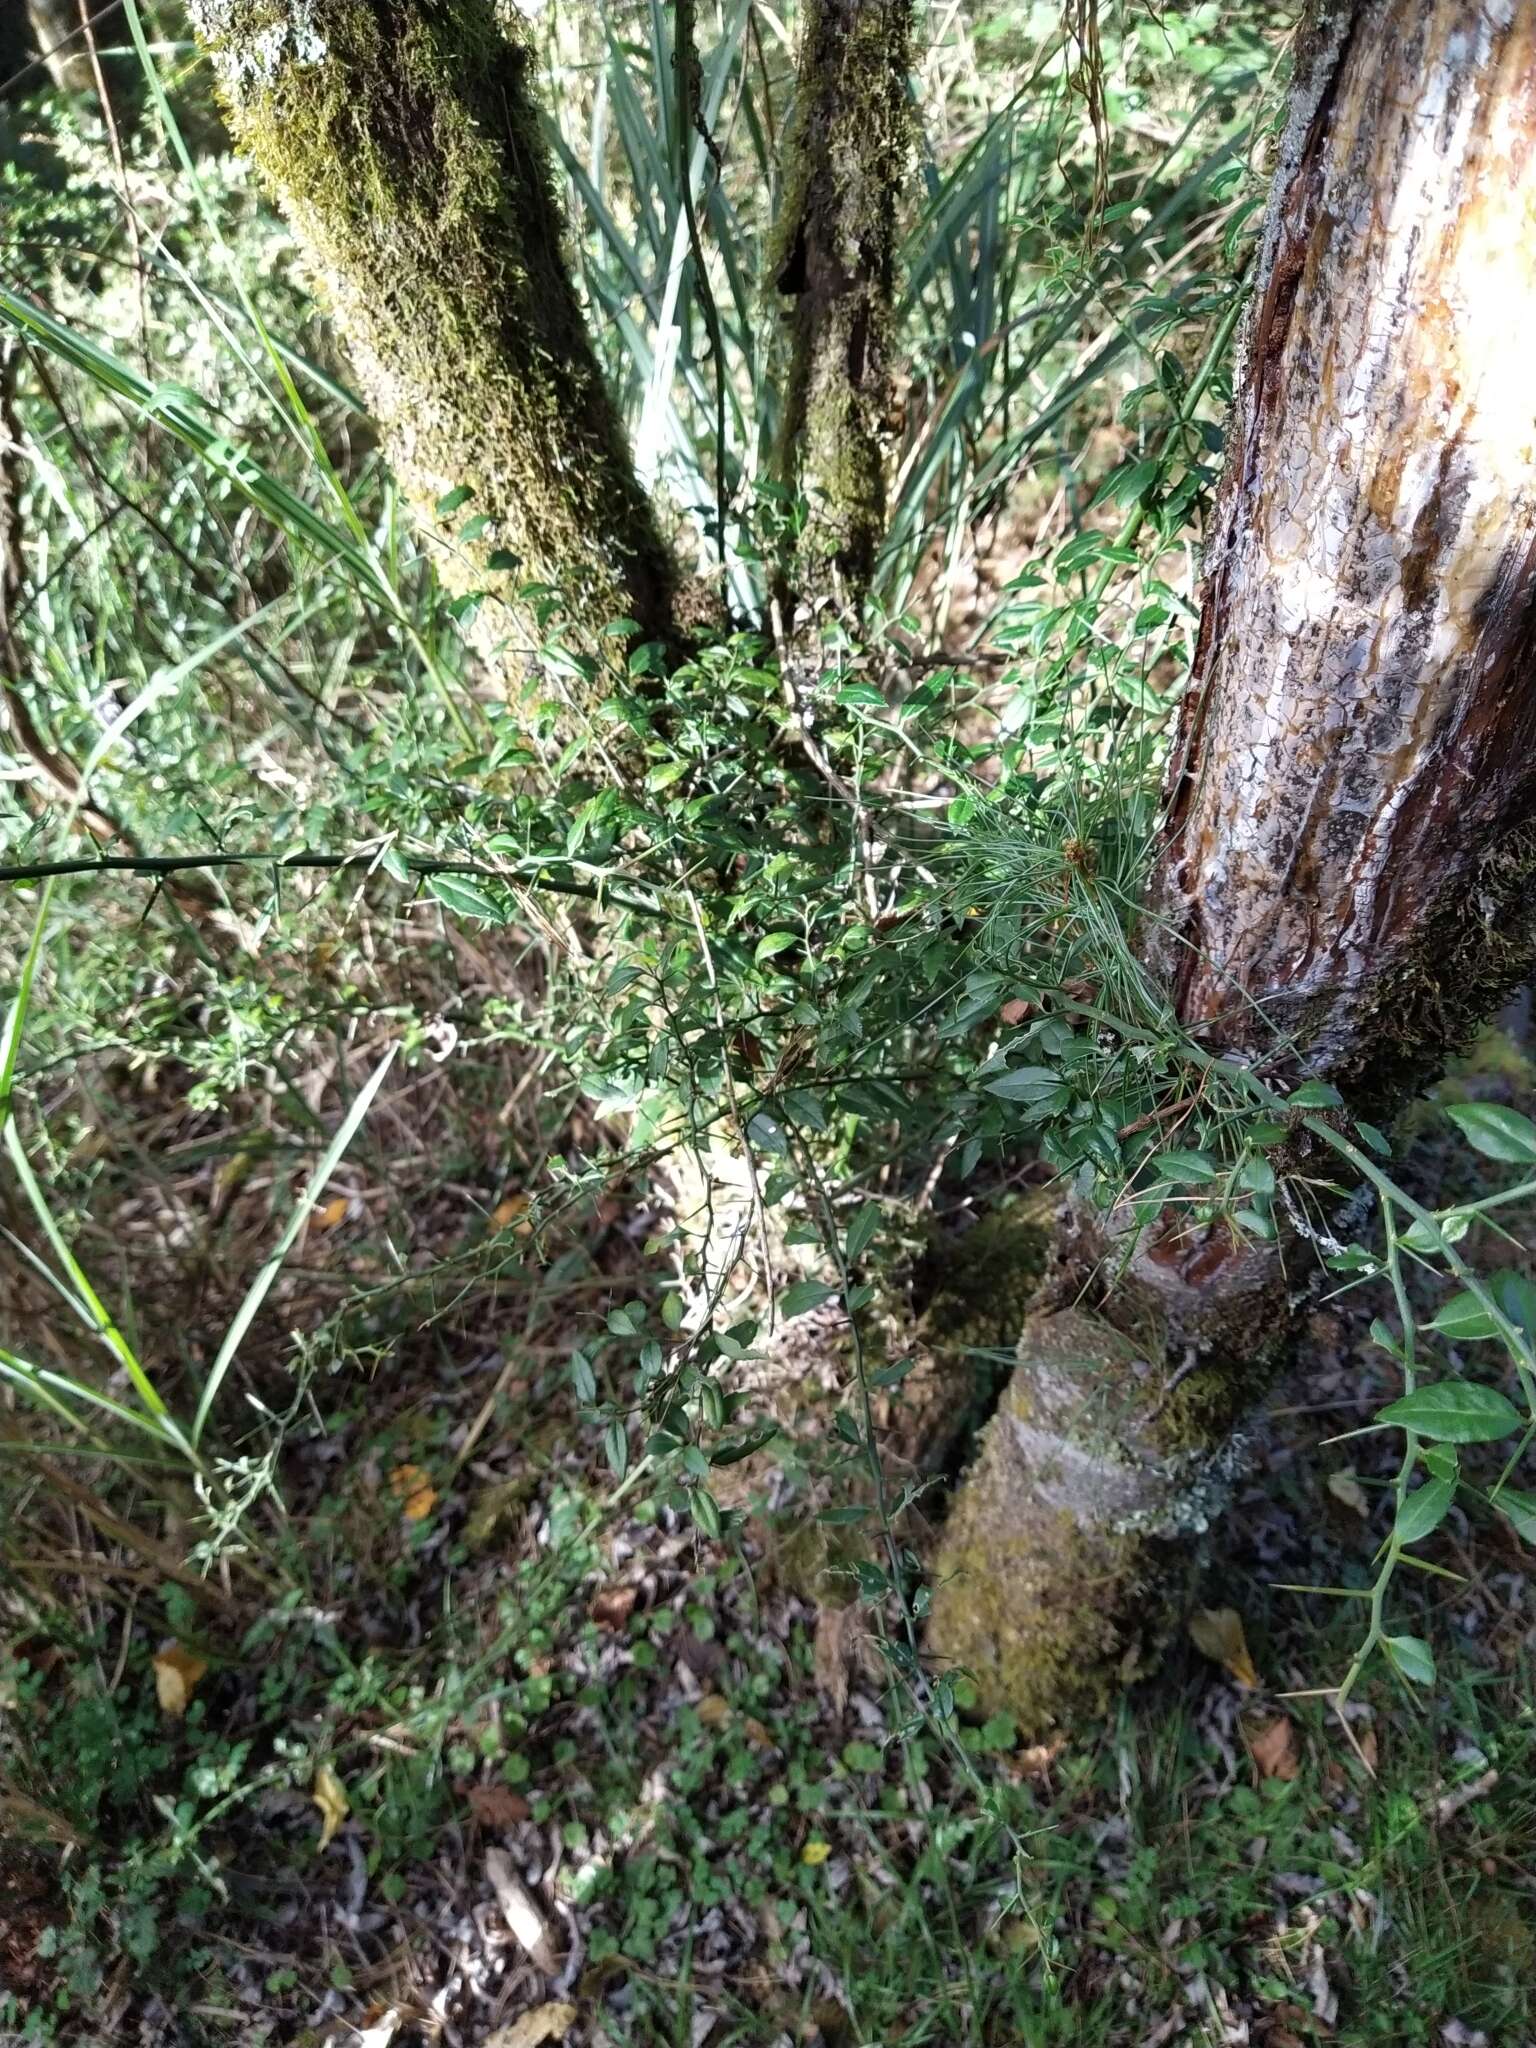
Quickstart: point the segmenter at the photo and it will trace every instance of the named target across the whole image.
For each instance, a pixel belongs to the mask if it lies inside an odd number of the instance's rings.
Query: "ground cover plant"
[[[0,2027],[21,2041],[413,2043],[1522,2043],[1534,2038],[1529,1543],[1536,1538],[1536,1116],[1527,979],[1530,442],[1520,344],[1536,32],[1516,9],[1432,0],[916,9],[888,0],[495,9],[481,0],[135,0],[83,17],[38,0],[0,35],[0,877],[5,1009],[0,1051]]]

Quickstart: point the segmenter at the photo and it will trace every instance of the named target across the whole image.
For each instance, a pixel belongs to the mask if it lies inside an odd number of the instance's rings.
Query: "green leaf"
[[[759,965],[799,943],[798,934],[783,930],[767,933],[757,944],[754,950],[754,962]]]
[[[785,1290],[779,1301],[780,1310],[785,1319],[791,1319],[815,1309],[831,1298],[835,1292],[833,1288],[815,1280],[803,1280],[793,1284]]]
[[[1453,1245],[1466,1236],[1471,1220],[1464,1212],[1449,1210],[1434,1216],[1431,1222],[1415,1220],[1404,1234],[1402,1241],[1406,1248],[1421,1253],[1432,1253],[1438,1251],[1442,1244]]]
[[[1371,1323],[1369,1333],[1371,1341],[1394,1357],[1399,1358],[1403,1355],[1399,1340],[1389,1325],[1382,1318],[1375,1318]]]
[[[1427,1643],[1414,1636],[1385,1637],[1383,1646],[1393,1664],[1403,1677],[1418,1685],[1433,1684],[1436,1675],[1433,1655]]]
[[[1409,1544],[1422,1540],[1439,1527],[1449,1511],[1456,1491],[1456,1481],[1440,1478],[1430,1480],[1405,1497],[1396,1519],[1395,1532],[1399,1543]]]
[[[1441,1308],[1428,1326],[1455,1341],[1474,1341],[1494,1338],[1499,1334],[1497,1324],[1489,1312],[1470,1291],[1462,1291],[1451,1297]]]
[[[584,1354],[578,1352],[571,1358],[570,1373],[574,1391],[581,1402],[588,1403],[595,1399],[597,1386],[594,1370],[590,1361]]]
[[[476,882],[464,876],[450,873],[433,873],[426,876],[426,886],[430,894],[456,914],[477,917],[498,925],[506,922],[506,912],[496,900]]]
[[[725,1467],[744,1461],[762,1448],[778,1434],[778,1424],[769,1422],[758,1427],[743,1437],[720,1444],[709,1455],[709,1464],[713,1467]]]
[[[871,1200],[864,1203],[854,1217],[847,1231],[845,1255],[849,1263],[856,1262],[872,1242],[880,1227],[883,1211],[880,1202]]]
[[[1060,1077],[1055,1070],[1042,1067],[1026,1067],[1010,1071],[984,1083],[985,1091],[1007,1100],[1018,1100],[1038,1097],[1059,1086]]]
[[[706,1537],[716,1541],[720,1537],[722,1524],[720,1509],[712,1494],[704,1487],[696,1487],[689,1494],[689,1504],[694,1521]]]
[[[1503,1315],[1529,1338],[1536,1334],[1536,1284],[1523,1274],[1507,1269],[1495,1273],[1487,1284]]]
[[[1317,1080],[1305,1081],[1288,1096],[1288,1106],[1297,1109],[1321,1109],[1341,1106],[1343,1099],[1338,1090],[1327,1083]]]
[[[1492,1497],[1493,1504],[1509,1521],[1524,1542],[1536,1544],[1536,1494],[1506,1486],[1499,1489]]]
[[[1536,1125],[1527,1117],[1500,1105],[1486,1103],[1446,1104],[1446,1113],[1476,1150],[1495,1160],[1523,1165],[1536,1164]]]
[[[1152,1163],[1155,1170],[1162,1177],[1174,1182],[1188,1182],[1207,1183],[1217,1178],[1219,1168],[1206,1154],[1194,1150],[1174,1149],[1157,1154]]]
[[[627,1434],[623,1422],[616,1419],[607,1426],[604,1435],[604,1447],[609,1464],[617,1479],[622,1480],[627,1472],[629,1454]]]
[[[1421,1387],[1381,1410],[1377,1420],[1447,1442],[1464,1443],[1496,1441],[1520,1429],[1520,1416],[1506,1397],[1497,1389],[1454,1379]]]
[[[760,1111],[752,1117],[748,1124],[747,1135],[750,1142],[763,1152],[775,1156],[788,1156],[788,1140],[781,1124],[766,1112]]]

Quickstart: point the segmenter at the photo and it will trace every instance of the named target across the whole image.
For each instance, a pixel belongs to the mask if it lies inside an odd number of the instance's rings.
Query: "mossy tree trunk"
[[[912,0],[804,0],[795,117],[786,144],[784,202],[776,233],[776,284],[789,303],[791,354],[780,443],[780,477],[807,502],[808,518],[785,578],[788,595],[814,603],[835,596],[857,606],[867,594],[886,527],[886,467],[892,399],[891,355],[899,207],[912,155],[913,124],[908,97],[913,21]]]
[[[493,0],[189,0],[195,28],[212,55],[232,134],[279,199],[335,322],[395,473],[413,503],[449,587],[490,593],[476,629],[488,653],[507,647],[509,673],[517,672],[517,588],[527,581],[553,586],[566,604],[566,639],[585,656],[613,653],[603,628],[631,617],[644,637],[674,642],[673,571],[591,346],[562,247],[562,226],[536,104],[529,50],[500,23]]]
[[[1195,672],[1174,749],[1142,949],[1196,1040],[1280,1080],[1327,1078],[1361,1114],[1388,1115],[1531,969],[1536,933],[1536,408],[1529,363],[1536,318],[1536,12],[1523,0],[1356,0],[1319,7],[1304,38],[1263,239],[1225,476],[1210,543]],[[1171,1213],[1135,1239],[1127,1218],[1075,1212],[1062,1228],[1058,1277],[1026,1324],[1018,1370],[958,1501],[938,1560],[931,1642],[1034,1728],[1093,1708],[1154,1659],[1187,1599],[1203,1536],[1220,1512],[1237,1430],[1284,1358],[1295,1278],[1316,1255],[1303,1243],[1246,1243],[1222,1222],[1194,1229]]]

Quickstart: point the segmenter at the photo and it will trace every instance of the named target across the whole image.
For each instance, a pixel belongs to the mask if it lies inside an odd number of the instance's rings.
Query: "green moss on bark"
[[[806,0],[795,116],[786,144],[786,180],[773,264],[779,290],[791,301],[792,350],[780,447],[780,473],[807,501],[809,517],[786,579],[811,600],[826,595],[835,573],[856,603],[867,591],[886,524],[886,454],[893,297],[899,206],[911,155],[913,128],[907,94],[913,19],[911,0]]]
[[[1224,1413],[1204,1441],[1175,1405],[1178,1373],[1098,1316],[1072,1308],[1032,1316],[1019,1348],[1019,1364],[959,1493],[933,1562],[928,1647],[936,1666],[970,1672],[984,1709],[1008,1711],[1032,1735],[1075,1716],[1101,1713],[1115,1690],[1152,1669],[1192,1594],[1206,1534],[1223,1509],[1233,1454]]]
[[[505,656],[516,638],[516,590],[527,580],[552,586],[565,600],[577,651],[600,654],[606,623],[632,616],[648,637],[671,638],[672,571],[594,357],[562,250],[560,221],[524,45],[504,34],[487,0],[192,0],[193,21],[213,57],[233,136],[278,197],[337,325],[397,476],[437,546],[434,557],[449,587],[490,593],[476,626],[485,651]]]

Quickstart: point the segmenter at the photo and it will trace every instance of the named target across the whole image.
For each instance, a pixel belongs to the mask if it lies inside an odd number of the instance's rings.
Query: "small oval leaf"
[[[1400,1543],[1409,1544],[1422,1540],[1438,1528],[1450,1509],[1456,1490],[1456,1481],[1436,1477],[1428,1481],[1404,1499],[1396,1520],[1395,1534]]]
[[[1515,1164],[1536,1164],[1536,1125],[1526,1116],[1500,1105],[1488,1103],[1446,1104],[1446,1113],[1476,1150],[1492,1159]]]
[[[1447,1442],[1466,1443],[1494,1441],[1511,1434],[1520,1428],[1520,1416],[1506,1397],[1496,1389],[1462,1381],[1446,1381],[1418,1388],[1381,1410],[1377,1420]]]

